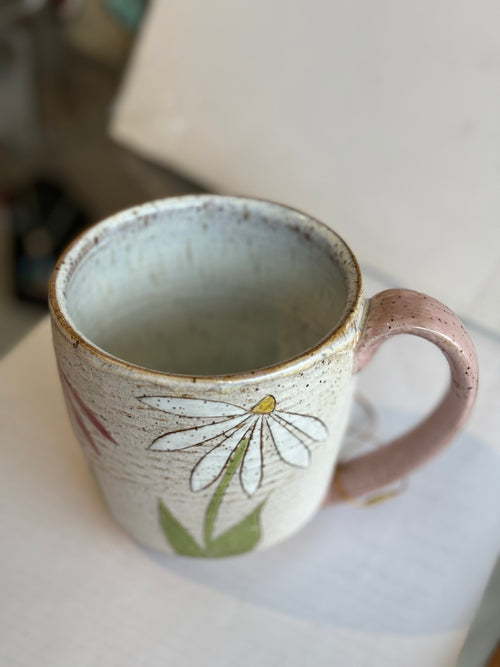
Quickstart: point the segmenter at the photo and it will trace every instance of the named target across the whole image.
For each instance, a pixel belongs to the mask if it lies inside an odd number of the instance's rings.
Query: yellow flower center
[[[267,395],[252,408],[251,407],[251,412],[258,414],[268,414],[274,411],[276,404],[275,398],[271,395]]]

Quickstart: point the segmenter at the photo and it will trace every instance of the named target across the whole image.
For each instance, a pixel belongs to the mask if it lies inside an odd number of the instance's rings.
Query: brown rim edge
[[[326,351],[331,344],[343,338],[359,321],[355,314],[361,306],[362,296],[362,275],[356,258],[350,247],[339,234],[324,223],[296,208],[271,200],[253,197],[211,194],[194,194],[160,199],[130,207],[107,217],[81,232],[64,250],[59,257],[50,279],[48,300],[50,314],[61,332],[74,346],[85,350],[88,354],[107,366],[102,369],[111,372],[136,372],[147,376],[154,381],[170,381],[205,384],[216,383],[222,381],[235,381],[257,379],[286,370],[309,361],[322,350]],[[56,284],[60,268],[77,245],[81,243],[86,236],[96,228],[129,213],[137,213],[145,208],[170,202],[178,202],[189,199],[207,201],[214,199],[233,200],[250,203],[257,202],[280,207],[303,216],[314,225],[323,237],[332,236],[344,246],[355,272],[354,294],[350,307],[345,313],[340,323],[315,345],[292,358],[279,363],[249,371],[228,374],[212,375],[193,375],[170,373],[152,369],[128,362],[105,351],[91,342],[70,323],[61,310],[57,297]],[[354,344],[360,333],[352,337]]]

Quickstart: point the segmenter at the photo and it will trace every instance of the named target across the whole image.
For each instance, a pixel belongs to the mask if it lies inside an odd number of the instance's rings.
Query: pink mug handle
[[[343,463],[338,466],[325,504],[369,494],[406,476],[433,456],[449,443],[468,418],[476,397],[478,385],[478,364],[474,345],[459,319],[446,306],[429,296],[411,290],[389,289],[376,295],[369,302],[367,315],[360,339],[355,349],[354,372],[358,372],[367,364],[384,341],[395,334],[413,334],[433,342],[443,352],[449,363],[451,374],[450,386],[443,399],[428,417],[413,429],[377,450]]]

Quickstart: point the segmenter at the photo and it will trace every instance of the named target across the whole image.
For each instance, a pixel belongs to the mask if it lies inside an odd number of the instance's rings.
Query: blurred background
[[[365,270],[389,285],[421,289],[446,302],[468,323],[500,336],[500,122],[500,3],[489,0],[457,4],[452,0],[424,0],[412,5],[394,0],[316,0],[308,5],[301,0],[148,0],[0,0],[0,354],[6,352],[45,312],[47,280],[58,252],[81,228],[121,209],[154,198],[204,190],[268,198],[299,208],[329,224],[350,243]]]
[[[4,354],[46,313],[47,282],[57,256],[71,238],[87,225],[123,208],[151,199],[196,191],[198,187],[165,168],[158,167],[121,147],[107,136],[112,105],[146,4],[143,0],[127,2],[84,1],[0,0],[0,356]]]

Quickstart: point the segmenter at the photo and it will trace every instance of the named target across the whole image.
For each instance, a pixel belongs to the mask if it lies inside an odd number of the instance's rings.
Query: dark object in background
[[[38,180],[27,188],[11,197],[7,205],[10,210],[14,240],[15,259],[14,264],[16,293],[19,299],[47,304],[48,283],[57,258],[67,244],[86,226],[87,216],[78,203],[59,185],[50,181]]]

